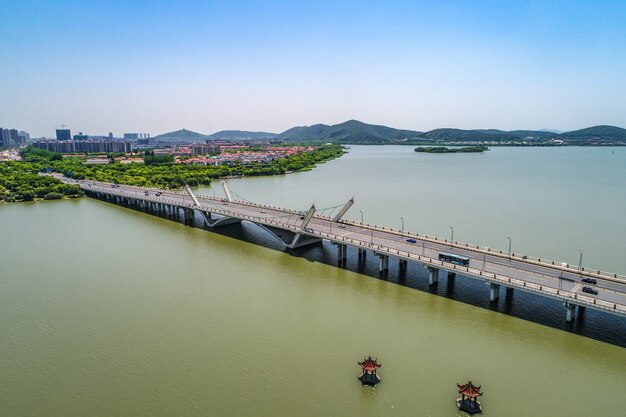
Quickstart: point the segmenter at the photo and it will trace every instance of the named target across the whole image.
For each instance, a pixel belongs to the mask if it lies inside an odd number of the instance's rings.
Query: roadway
[[[250,221],[267,226],[284,229],[312,237],[316,237],[369,250],[379,254],[388,255],[411,261],[416,261],[425,265],[508,286],[505,281],[509,280],[511,287],[525,287],[529,286],[553,298],[579,300],[607,307],[612,306],[613,312],[626,315],[626,277],[597,271],[579,270],[564,264],[513,254],[502,253],[494,250],[457,242],[451,243],[436,238],[345,220],[333,221],[327,217],[314,215],[305,229],[300,228],[306,214],[300,211],[200,195],[196,195],[200,207],[196,206],[191,197],[185,192],[153,189],[88,181],[77,181],[55,175],[65,182],[79,184],[84,190],[104,193],[139,200],[187,208]],[[439,252],[451,253],[469,258],[469,268],[439,261]],[[598,295],[583,292],[583,287],[592,287]],[[596,280],[596,285],[582,282],[583,278]],[[411,238],[415,243],[406,240]]]

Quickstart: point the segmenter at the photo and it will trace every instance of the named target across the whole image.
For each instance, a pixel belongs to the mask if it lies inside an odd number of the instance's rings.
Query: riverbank
[[[263,163],[233,163],[229,165],[198,165],[173,163],[139,164],[135,163],[127,164],[117,162],[100,165],[86,165],[87,156],[66,158],[60,154],[29,146],[21,151],[23,161],[8,161],[0,164],[0,202],[34,201],[44,199],[58,199],[68,197],[79,197],[84,195],[78,186],[63,184],[55,178],[37,175],[41,172],[58,172],[75,179],[89,179],[128,185],[173,189],[180,189],[186,184],[192,186],[209,185],[213,179],[257,176],[280,175],[292,172],[301,172],[311,170],[317,165],[342,156],[346,151],[341,145],[321,145],[311,151],[299,153]]]

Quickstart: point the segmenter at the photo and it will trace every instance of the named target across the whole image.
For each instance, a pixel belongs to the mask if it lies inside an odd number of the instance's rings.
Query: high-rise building
[[[124,133],[123,136],[125,140],[135,140],[139,138],[139,134],[137,133]]]
[[[56,139],[62,141],[71,140],[72,138],[70,129],[56,129]]]
[[[38,141],[33,143],[34,146],[53,152],[68,153],[80,152],[91,153],[127,152],[131,151],[131,142],[99,141],[91,141],[93,140],[77,141],[71,140],[69,141]]]
[[[9,146],[11,145],[10,136],[9,130],[7,129],[0,128],[0,146]]]
[[[25,144],[26,138],[19,133],[17,129],[6,129],[0,128],[0,146],[6,147],[11,146],[19,146]]]

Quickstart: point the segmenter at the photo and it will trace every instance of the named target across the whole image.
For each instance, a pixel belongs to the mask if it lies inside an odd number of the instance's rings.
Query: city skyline
[[[601,124],[626,126],[626,92],[625,3],[616,1],[592,2],[552,2],[480,3],[395,2],[389,5],[367,2],[292,4],[276,2],[226,4],[191,2],[180,5],[168,2],[96,2],[88,4],[70,1],[47,4],[9,1],[0,13],[5,23],[0,30],[0,44],[4,52],[0,59],[0,85],[9,99],[0,104],[0,125],[20,127],[35,137],[52,137],[61,124],[90,134],[149,132],[154,135],[183,128],[203,133],[232,129],[279,133],[296,125],[337,124],[350,119],[399,128],[423,131],[439,128],[554,129],[565,131]]]

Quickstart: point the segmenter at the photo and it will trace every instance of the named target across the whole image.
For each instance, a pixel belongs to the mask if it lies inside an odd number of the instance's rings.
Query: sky
[[[207,134],[227,129],[281,132],[291,127],[318,123],[335,124],[351,119],[405,129],[425,131],[439,127],[572,130],[604,123],[626,127],[626,1],[317,1],[57,1],[3,0],[0,10],[0,126],[25,130],[35,137],[52,136],[60,124],[93,135],[130,132],[162,133],[183,128]]]

